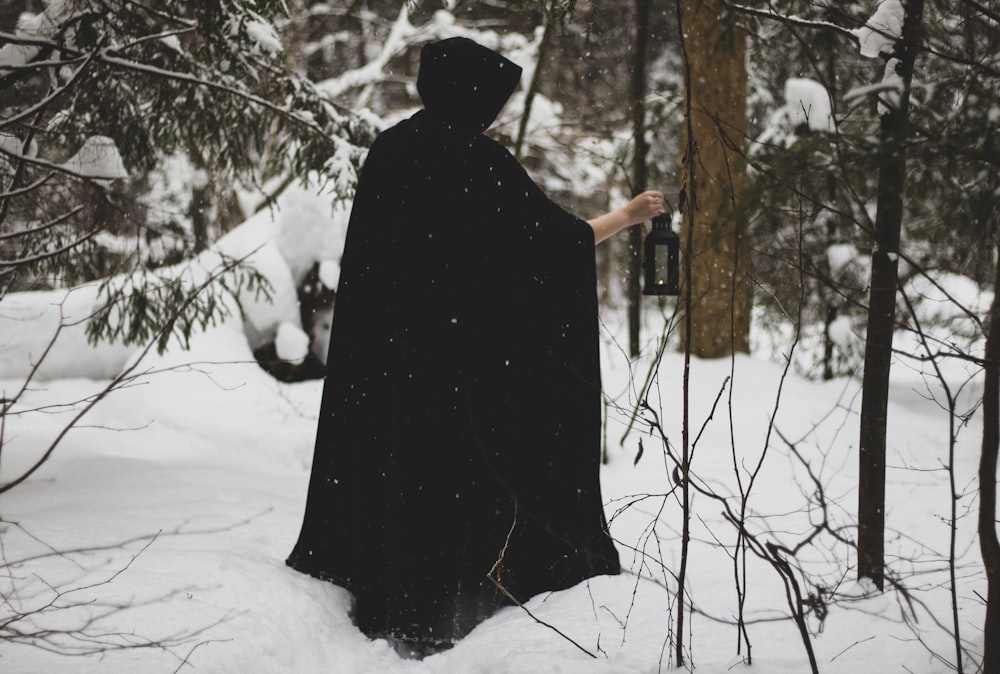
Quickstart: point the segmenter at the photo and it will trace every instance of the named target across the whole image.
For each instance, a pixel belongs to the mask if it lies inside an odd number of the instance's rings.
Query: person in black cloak
[[[564,589],[595,575],[620,573],[618,554],[607,531],[599,482],[601,396],[594,242],[662,212],[662,193],[647,191],[622,208],[585,223],[550,201],[505,148],[484,135],[518,84],[522,69],[496,52],[463,37],[427,44],[422,50],[417,86],[425,108],[380,135],[371,147],[360,176],[345,244],[310,483],[301,534],[287,562],[292,568],[345,587],[355,596],[354,619],[363,633],[426,650],[447,647],[503,605],[524,601],[540,592]]]

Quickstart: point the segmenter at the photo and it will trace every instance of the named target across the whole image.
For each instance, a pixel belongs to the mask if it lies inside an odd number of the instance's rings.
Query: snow
[[[827,248],[827,260],[832,273],[837,274],[850,266],[858,262],[858,254],[855,245],[845,243],[832,245]]]
[[[835,132],[835,123],[830,95],[822,83],[806,78],[788,78],[784,88],[784,103],[772,113],[759,137],[755,139],[751,145],[751,153],[764,146],[772,144],[790,147],[797,141],[802,130],[830,133]]]
[[[59,338],[5,419],[0,480],[10,480],[42,457],[79,408],[125,375],[64,439],[40,470],[4,496],[0,534],[8,573],[0,576],[0,592],[9,600],[3,611],[33,612],[32,625],[64,632],[54,651],[8,641],[0,652],[1,671],[122,673],[138,671],[283,672],[546,674],[647,674],[670,668],[680,516],[671,491],[670,462],[647,424],[625,431],[657,343],[646,343],[643,357],[631,363],[621,352],[623,318],[612,311],[604,316],[607,465],[602,472],[606,507],[627,573],[533,598],[526,608],[598,657],[594,659],[519,608],[502,609],[451,650],[419,661],[401,659],[385,642],[367,640],[350,622],[351,597],[342,589],[292,572],[282,564],[299,532],[322,387],[320,381],[281,384],[256,366],[251,349],[273,337],[279,356],[298,361],[309,347],[299,323],[295,284],[317,261],[323,285],[336,286],[347,207],[330,207],[331,196],[294,184],[197,261],[207,270],[221,253],[247,258],[275,287],[271,302],[242,297],[244,311],[193,337],[189,352],[172,342],[162,355],[111,344],[86,345],[82,327],[96,300],[96,287],[8,295],[0,305],[0,393],[13,397],[57,330]],[[895,592],[881,597],[849,579],[852,551],[825,535],[799,553],[813,592],[828,592],[834,599],[825,621],[809,618],[823,672],[870,671],[871,662],[888,663],[919,674],[941,671],[924,646],[948,654],[947,634],[934,626],[949,616],[946,569],[938,550],[947,550],[948,475],[940,470],[949,422],[931,396],[941,392],[913,363],[896,362],[889,415],[888,546],[893,571],[919,600],[912,616]],[[692,465],[702,484],[731,499],[748,480],[746,469],[767,452],[749,501],[752,531],[791,547],[818,517],[809,469],[823,483],[834,525],[851,535],[856,483],[858,381],[808,382],[763,359],[741,358],[693,362],[690,418],[700,432]],[[687,654],[699,671],[717,674],[746,668],[734,647],[733,529],[713,499],[697,496],[688,593],[698,610],[688,618]],[[748,558],[747,613],[755,666],[771,674],[800,674],[806,665],[803,648],[787,615],[783,589],[771,566]],[[937,286],[917,277],[907,285],[925,321],[943,323],[948,339],[979,349],[972,319],[945,302],[951,296],[982,316],[989,302],[967,278],[941,276]],[[971,517],[959,519],[960,608],[971,649],[981,648],[982,579]],[[683,359],[668,350],[647,397],[674,449],[681,439]],[[977,401],[981,384],[970,364],[953,359],[943,371],[967,409]],[[958,440],[957,484],[974,480],[979,419],[973,415]],[[831,248],[830,266],[844,270],[861,262],[852,247]],[[858,341],[846,319],[831,325],[831,337],[844,349]],[[642,334],[660,335],[664,327],[653,316]],[[104,653],[65,655],[96,644]],[[912,337],[899,342],[917,353],[920,347]],[[773,414],[781,436],[766,429]],[[59,610],[44,609],[59,594]],[[712,412],[721,391],[724,410]]]
[[[378,55],[367,62],[364,66],[344,73],[335,78],[317,84],[317,90],[330,100],[340,100],[349,90],[361,88],[380,79],[391,60],[407,48],[417,29],[410,22],[410,6],[405,2],[381,46]],[[425,31],[428,27],[422,27],[420,31]],[[433,32],[428,38],[432,39]]]
[[[297,184],[288,187],[271,207],[262,210],[228,233],[195,261],[156,271],[162,276],[201,278],[222,263],[221,254],[242,260],[271,282],[271,299],[244,289],[239,295],[240,307],[233,307],[233,314],[244,316],[243,331],[248,347],[253,350],[273,340],[281,322],[301,327],[296,286],[317,261],[340,259],[347,219],[347,207],[342,204],[331,210],[330,195]],[[89,317],[98,307],[98,283],[69,289],[7,294],[0,303],[0,380],[27,376],[47,348],[48,354],[35,373],[42,380],[64,377],[112,378],[118,373],[138,347],[106,342],[89,346],[86,337],[86,324]],[[109,280],[114,284],[131,282],[125,277]],[[60,339],[49,345],[58,330]]]
[[[0,653],[0,668],[24,674],[58,671],[115,673],[138,671],[428,673],[433,672],[647,674],[668,669],[679,516],[667,492],[671,484],[666,463],[651,436],[635,431],[618,447],[628,419],[613,404],[627,402],[648,356],[633,371],[613,347],[606,351],[606,391],[612,403],[608,424],[610,462],[604,470],[604,491],[626,572],[532,599],[527,608],[599,657],[592,658],[518,608],[502,609],[453,649],[420,661],[400,659],[385,642],[368,640],[350,623],[350,596],[340,588],[293,572],[282,565],[301,524],[321,383],[280,384],[249,361],[239,321],[230,321],[196,338],[190,352],[174,350],[143,365],[153,371],[102,401],[33,478],[4,496],[2,539],[10,576],[0,578],[6,597],[13,578],[19,586],[11,606],[24,611],[41,607],[61,588],[66,610],[40,612],[33,623],[65,630],[106,612],[86,632],[113,641],[167,645],[73,657],[8,642]],[[900,466],[935,467],[948,422],[929,400],[890,404],[889,552],[904,575],[911,557],[926,562],[944,545],[945,528],[936,518],[947,502],[946,476],[938,470],[907,471]],[[924,674],[942,671],[903,621],[897,595],[882,596],[835,574],[821,577],[840,598],[814,639],[824,672],[870,671],[874,662]],[[819,383],[788,377],[777,422],[827,486],[836,518],[852,508],[858,383],[848,380]],[[731,547],[734,535],[710,500],[694,499],[702,523],[696,524],[688,589],[700,611],[689,618],[690,655],[699,672],[747,671],[734,650],[732,560],[714,538]],[[765,429],[782,374],[778,365],[741,356],[734,361],[694,361],[692,419],[701,427],[726,379],[734,375],[732,418],[742,461],[753,461],[764,446]],[[806,670],[803,650],[790,621],[768,621],[784,611],[783,591],[772,570],[750,558],[748,605],[755,669],[773,674],[799,674]],[[750,502],[755,513],[771,515],[775,539],[793,537],[810,519],[802,510],[810,485],[801,467],[779,441],[773,443]],[[66,422],[66,414],[38,411],[9,417],[2,475],[9,478],[33,460]],[[721,493],[734,486],[727,424],[709,424],[696,447],[693,465]],[[668,435],[677,443],[683,359],[669,353],[660,367],[655,389]],[[29,393],[19,408],[38,409],[85,398],[106,383],[71,378],[55,380]],[[960,591],[968,635],[974,642],[982,608],[973,593],[985,589],[973,552],[966,552]],[[948,618],[942,571],[930,571],[914,590],[939,620]],[[818,574],[851,553],[839,545],[804,553],[801,558]],[[959,451],[962,484],[975,472],[975,420]],[[919,609],[921,636],[929,646],[947,654],[947,641]],[[961,522],[960,549],[968,550],[971,522]],[[640,435],[644,438],[645,455],[633,466]],[[85,645],[66,637],[64,648]]]
[[[793,127],[805,125],[811,130],[833,133],[834,129],[830,96],[825,87],[820,83],[807,78],[790,78],[786,81],[784,96]]]
[[[47,0],[45,10],[37,14],[25,12],[19,16],[15,32],[16,35],[32,38],[47,39],[65,23],[74,9],[73,4],[67,0]],[[35,56],[39,53],[40,47],[9,43],[0,47],[0,68],[16,68],[24,66]]]
[[[410,3],[403,3],[397,16],[393,21],[386,36],[378,46],[378,51],[372,54],[364,65],[317,84],[317,90],[330,100],[342,100],[349,92],[361,92],[357,100],[359,107],[363,106],[371,92],[365,88],[387,77],[392,60],[408,49],[427,42],[454,37],[468,37],[490,48],[497,49],[520,65],[525,66],[529,61],[519,60],[520,56],[514,46],[525,42],[518,36],[509,33],[501,37],[497,32],[486,29],[470,28],[457,23],[453,14],[443,10],[435,11],[429,20],[417,26],[411,24],[412,8]],[[522,77],[522,84],[528,81],[527,72]]]
[[[849,100],[873,93],[879,94],[877,109],[879,115],[885,115],[892,109],[897,108],[904,89],[904,82],[898,74],[898,58],[890,58],[895,51],[895,44],[901,38],[905,14],[905,9],[901,0],[880,0],[874,14],[862,27],[851,31],[858,39],[861,54],[868,58],[886,58],[881,82],[876,85],[854,88],[844,97]]]
[[[830,323],[829,329],[829,333],[831,341],[842,349],[847,349],[854,343],[858,342],[858,338],[855,334],[850,318],[844,316],[840,316]]]
[[[311,338],[300,327],[288,322],[282,322],[278,327],[274,342],[278,358],[295,364],[299,364],[308,356]]]
[[[33,157],[37,155],[37,142],[33,140],[30,142],[26,153],[24,146],[24,141],[18,137],[12,134],[0,133],[0,153],[16,156],[21,156],[23,152],[25,157]]]
[[[901,37],[905,11],[901,0],[881,0],[871,18],[862,27],[852,31],[859,41],[860,53],[864,56],[871,58],[892,54],[896,42]]]
[[[109,184],[112,180],[128,178],[128,174],[116,145],[111,138],[103,136],[93,136],[86,139],[78,151],[63,164],[63,168],[80,176],[91,178],[102,184]]]
[[[252,362],[242,325],[235,317],[195,337],[188,352],[174,347],[140,362],[126,385],[99,403],[33,478],[4,495],[1,533],[8,574],[0,577],[8,610],[39,610],[61,590],[60,610],[42,610],[29,622],[54,629],[86,628],[87,640],[62,638],[63,649],[95,645],[95,635],[111,644],[161,644],[73,657],[10,642],[0,652],[0,669],[12,672],[277,672],[548,674],[647,674],[669,670],[680,516],[671,489],[669,462],[646,426],[627,432],[628,410],[651,363],[655,342],[645,344],[646,355],[631,364],[615,344],[622,336],[605,332],[604,365],[609,463],[602,472],[607,511],[627,572],[533,598],[526,608],[597,656],[592,658],[517,607],[501,610],[451,650],[418,661],[402,659],[384,642],[367,640],[350,622],[350,595],[335,586],[295,573],[283,565],[301,524],[322,383],[280,384]],[[743,357],[692,362],[691,420],[702,431],[694,449],[693,469],[705,485],[722,494],[736,493],[734,461],[747,485],[747,468],[768,452],[750,497],[751,528],[768,539],[790,545],[805,536],[819,515],[806,465],[823,482],[834,526],[849,526],[856,486],[858,381],[811,382],[783,372],[775,363]],[[935,404],[903,378],[895,383],[889,411],[888,550],[891,566],[918,600],[911,609],[895,592],[881,596],[849,578],[850,549],[824,536],[798,555],[816,587],[823,587],[837,598],[824,622],[809,618],[822,672],[872,671],[873,663],[922,674],[942,671],[926,647],[947,655],[950,642],[933,620],[948,621],[947,580],[940,550],[947,550],[948,475],[939,469],[949,421]],[[808,666],[793,623],[772,618],[787,614],[782,586],[772,568],[749,557],[747,607],[754,668],[745,667],[735,649],[732,531],[714,500],[697,495],[688,591],[699,610],[688,618],[688,655],[699,672],[763,671],[769,674],[801,674]],[[74,377],[54,378],[26,393],[6,422],[2,477],[9,479],[39,457],[80,403],[108,384]],[[971,518],[959,519],[960,596],[964,635],[980,649],[983,582]],[[669,350],[658,370],[649,399],[675,449],[681,438],[683,358]],[[975,415],[958,439],[958,484],[974,479],[979,423]],[[802,462],[767,427],[780,391],[776,427],[797,449]],[[19,383],[14,379],[0,383],[8,393]],[[719,391],[726,394],[710,422]],[[659,334],[655,322],[643,334]]]
[[[98,290],[97,284],[90,284],[67,291],[63,290],[7,294],[0,303],[0,380],[9,380],[27,377],[37,364],[36,377],[41,380],[71,377],[84,377],[103,379],[115,376],[135,349],[119,344],[104,344],[94,347],[88,346],[86,334],[86,320],[93,312],[97,302]],[[58,341],[51,342],[58,332]]]
[[[249,38],[264,51],[270,54],[278,54],[283,51],[283,47],[280,38],[272,25],[260,18],[257,18],[246,22],[245,29]]]
[[[276,242],[268,239],[270,229],[259,226],[265,224],[260,220],[251,220],[226,234],[214,247],[219,252],[236,259],[245,259],[245,263],[267,278],[271,285],[270,298],[242,288],[239,294],[240,308],[245,318],[244,327],[251,348],[255,349],[272,340],[280,323],[287,322],[300,325],[296,282],[289,267]],[[201,256],[211,260],[216,257],[210,252]],[[210,269],[214,266],[210,263],[203,266]]]
[[[980,337],[982,328],[977,320],[988,314],[992,297],[991,293],[983,293],[972,279],[956,274],[947,272],[935,272],[933,279],[923,275],[916,275],[906,281],[904,290],[914,303],[916,308],[917,318],[922,326],[939,326],[943,333],[940,338],[953,342],[961,337],[969,338]]]
[[[167,35],[160,38],[160,42],[167,46],[170,49],[181,54],[183,51],[182,44],[176,35]]]
[[[31,60],[39,51],[37,47],[27,46],[12,43],[8,43],[0,47],[0,73],[4,72],[6,68],[15,68],[22,67]]]
[[[321,260],[318,271],[320,282],[328,289],[336,290],[339,284],[340,266],[336,261],[330,260]]]
[[[352,194],[358,179],[356,167],[363,163],[364,155],[356,146],[336,136],[335,141],[335,152],[325,161],[324,170],[327,176],[333,176],[333,189],[338,194]]]
[[[327,260],[337,263],[341,258],[351,205],[335,198],[336,191],[322,190],[299,183],[295,183],[285,188],[271,206],[260,209],[239,227],[254,229],[256,240],[269,240],[275,244],[296,283],[300,282],[315,264]],[[256,211],[256,205],[246,203],[244,209],[249,212]],[[321,183],[313,175],[308,184],[315,185]]]

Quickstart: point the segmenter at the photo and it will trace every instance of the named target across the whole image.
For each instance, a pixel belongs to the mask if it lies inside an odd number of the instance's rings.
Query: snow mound
[[[274,340],[282,323],[301,330],[297,285],[317,262],[321,262],[323,284],[335,288],[350,204],[341,203],[331,208],[331,195],[295,184],[285,190],[271,207],[265,208],[225,235],[209,250],[194,259],[155,272],[160,277],[188,277],[192,287],[220,269],[226,258],[242,260],[270,283],[270,298],[244,286],[237,295],[238,304],[230,305],[232,314],[243,317],[243,334],[250,352]],[[100,305],[99,281],[69,289],[8,294],[0,302],[0,379],[24,378],[35,369],[37,380],[82,377],[107,380],[117,375],[139,347],[113,343],[88,344],[86,334],[87,321]],[[71,162],[79,171],[104,176],[116,175],[117,150],[98,139],[91,139]],[[106,280],[113,285],[135,283],[126,276]]]
[[[308,356],[311,339],[300,327],[287,322],[282,322],[278,327],[275,342],[277,356],[281,359],[299,365]]]

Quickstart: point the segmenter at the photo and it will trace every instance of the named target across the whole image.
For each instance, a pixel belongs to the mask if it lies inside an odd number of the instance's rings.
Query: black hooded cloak
[[[288,565],[345,587],[356,596],[355,621],[367,635],[445,643],[459,639],[511,597],[522,601],[540,592],[566,588],[594,575],[619,573],[618,555],[607,533],[599,482],[600,394],[594,239],[591,227],[550,201],[502,146],[483,135],[517,85],[522,69],[500,55],[465,38],[455,38],[424,46],[417,86],[425,109],[381,134],[372,145],[361,174],[347,233],[304,523]]]

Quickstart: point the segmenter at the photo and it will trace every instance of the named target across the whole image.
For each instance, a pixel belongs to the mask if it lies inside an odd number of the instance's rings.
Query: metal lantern
[[[679,295],[679,259],[680,239],[670,226],[670,213],[666,212],[652,219],[652,229],[645,239],[643,264],[644,278],[643,295],[666,295],[675,296]]]

